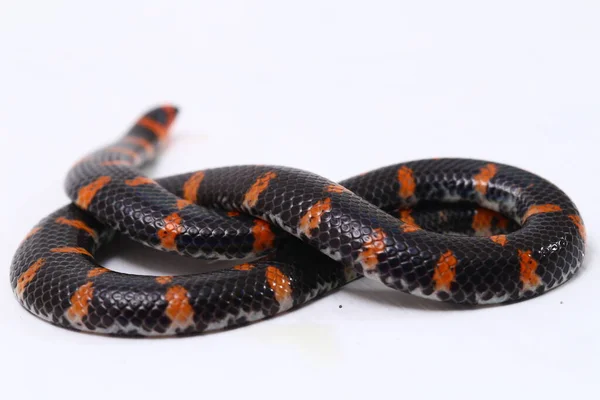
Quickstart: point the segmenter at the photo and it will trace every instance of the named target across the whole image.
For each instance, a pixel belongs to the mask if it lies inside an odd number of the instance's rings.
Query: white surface
[[[340,393],[365,398],[488,398],[596,398],[600,350],[598,245],[598,149],[600,94],[600,3],[593,1],[546,1],[454,1],[350,2],[346,1],[262,2],[103,2],[2,2],[0,14],[0,138],[2,181],[1,264],[6,268],[0,294],[0,399],[55,398],[117,399],[130,398],[338,398]],[[50,325],[28,314],[14,299],[7,280],[11,257],[21,239],[40,218],[67,202],[61,183],[67,170],[82,154],[117,138],[143,110],[166,100],[182,106],[170,146],[149,173],[158,176],[221,165],[245,163],[275,163],[307,169],[337,180],[386,164],[432,156],[475,157],[513,164],[537,172],[563,188],[579,206],[589,231],[589,246],[584,271],[567,285],[542,297],[516,305],[469,310],[418,300],[363,280],[295,312],[239,330],[184,339],[126,340],[74,333]],[[189,271],[196,264],[127,245],[127,252],[108,261],[108,268],[149,274]]]

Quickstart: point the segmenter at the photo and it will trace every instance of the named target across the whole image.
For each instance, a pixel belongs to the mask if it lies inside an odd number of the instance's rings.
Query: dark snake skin
[[[77,330],[124,336],[162,336],[191,334],[244,325],[302,305],[363,275],[398,290],[426,298],[468,304],[490,304],[528,299],[563,284],[579,270],[584,255],[585,229],[575,205],[558,187],[533,174],[508,165],[469,159],[426,159],[386,167],[337,183],[298,169],[273,166],[240,166],[217,168],[151,181],[136,169],[154,158],[158,144],[166,136],[178,110],[168,105],[151,111],[138,121],[123,139],[84,158],[70,170],[65,187],[72,202],[41,221],[24,240],[15,254],[10,273],[11,285],[20,303],[33,314],[56,325]],[[241,259],[240,264],[228,270],[185,276],[137,276],[110,271],[97,264],[92,255],[116,231],[153,248],[202,259]]]

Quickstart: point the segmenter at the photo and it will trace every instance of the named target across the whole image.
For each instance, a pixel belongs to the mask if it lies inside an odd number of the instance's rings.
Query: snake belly
[[[69,172],[65,188],[73,203],[54,212],[35,226],[19,246],[10,269],[11,286],[22,306],[38,317],[68,329],[121,336],[157,336],[186,335],[241,326],[298,307],[363,275],[397,290],[433,300],[475,305],[511,302],[531,298],[567,282],[581,266],[585,248],[585,227],[573,202],[559,188],[535,174],[504,164],[470,159],[427,159],[387,166],[337,183],[303,170],[277,166],[236,166],[210,169],[153,180],[138,169],[155,157],[177,114],[175,107],[165,106],[152,110],[139,119],[122,139],[83,158]],[[116,231],[151,248],[200,259],[240,260],[237,266],[226,270],[182,276],[139,276],[110,271],[97,263],[93,255]]]

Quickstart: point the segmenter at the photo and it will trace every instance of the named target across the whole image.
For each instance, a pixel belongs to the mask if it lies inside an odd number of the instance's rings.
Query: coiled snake
[[[20,303],[34,315],[64,328],[123,336],[152,336],[183,335],[239,326],[286,311],[325,294],[362,275],[395,289],[434,300],[473,304],[501,303],[531,298],[563,284],[579,270],[584,255],[585,229],[575,205],[560,189],[536,175],[508,165],[469,159],[428,159],[388,166],[336,183],[302,170],[275,166],[236,166],[212,169],[152,180],[137,169],[155,157],[158,144],[167,134],[178,110],[166,105],[146,113],[121,140],[82,159],[69,171],[65,189],[73,202],[42,220],[25,238],[15,254],[10,271],[11,285]],[[137,276],[110,271],[95,262],[93,253],[111,237],[113,229],[150,247],[201,259],[241,259],[233,269],[182,276]]]

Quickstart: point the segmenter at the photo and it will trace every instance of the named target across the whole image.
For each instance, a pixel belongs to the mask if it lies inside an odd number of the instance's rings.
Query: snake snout
[[[170,104],[166,104],[159,107],[152,109],[145,114],[141,119],[150,119],[156,122],[161,125],[166,129],[168,129],[175,119],[180,109]]]

